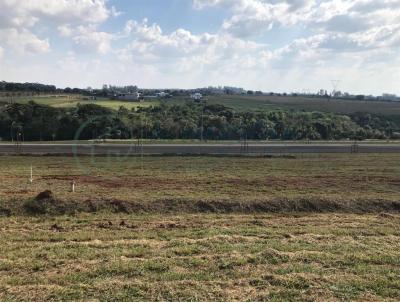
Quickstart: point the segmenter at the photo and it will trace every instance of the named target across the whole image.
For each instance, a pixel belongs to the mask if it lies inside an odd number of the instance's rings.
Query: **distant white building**
[[[132,92],[134,93],[120,93],[116,95],[115,94],[115,99],[119,100],[128,101],[139,101],[140,97],[140,93],[136,92]]]
[[[192,99],[197,101],[202,99],[203,97],[201,93],[195,93],[190,96],[191,98]]]
[[[157,95],[155,96],[162,98],[168,96],[168,94],[164,92],[160,92],[155,94]]]

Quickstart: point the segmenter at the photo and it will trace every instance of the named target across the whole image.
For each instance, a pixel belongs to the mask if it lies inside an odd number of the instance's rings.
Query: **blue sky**
[[[32,81],[56,84],[61,87],[100,87],[104,84],[165,88],[189,88],[226,85],[266,91],[292,92],[332,90],[331,79],[341,79],[339,89],[353,93],[377,94],[388,93],[400,93],[398,82],[400,75],[400,1],[395,0],[131,0],[0,0],[0,80],[15,81]]]
[[[187,0],[141,0],[137,1],[116,0],[108,2],[112,5],[119,8],[123,11],[121,18],[117,18],[110,22],[110,29],[115,30],[123,26],[127,19],[141,20],[146,18],[158,24],[167,32],[171,32],[179,28],[184,28],[196,34],[199,34],[203,32],[213,32],[217,31],[224,18],[227,14],[221,9],[194,10],[193,7],[192,2]]]

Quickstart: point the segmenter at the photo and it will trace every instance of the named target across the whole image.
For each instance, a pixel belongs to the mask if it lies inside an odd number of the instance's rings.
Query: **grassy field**
[[[35,197],[39,192],[49,189],[61,200],[81,201],[106,199],[140,203],[144,204],[172,199],[188,202],[197,201],[232,201],[240,203],[264,201],[276,198],[342,200],[355,199],[364,200],[369,199],[397,201],[400,195],[400,165],[396,164],[400,161],[400,154],[363,154],[353,155],[349,154],[333,155],[300,155],[296,158],[251,158],[229,157],[143,157],[83,157],[79,158],[67,157],[0,157],[0,202],[14,201],[11,205],[18,205],[18,201]],[[69,194],[70,183],[73,179],[76,183],[76,194]],[[31,165],[33,166],[34,180],[32,185],[28,183]]]
[[[4,301],[250,301],[398,301],[400,294],[400,233],[399,228],[400,216],[319,214],[290,216],[286,215],[217,215],[213,214],[160,216],[109,214],[81,214],[73,217],[35,218],[17,217],[1,219],[0,299]]]
[[[322,98],[293,97],[291,96],[232,96],[225,95],[221,96],[210,96],[208,102],[210,103],[221,104],[240,110],[258,110],[287,109],[326,112],[349,114],[357,112],[365,112],[384,115],[400,115],[400,102],[383,102],[340,100],[330,100]]]
[[[338,155],[326,154],[281,158],[207,157],[80,157],[0,157],[0,300],[5,301],[319,301],[398,301],[400,297],[400,164],[400,154]],[[34,198],[46,189],[54,194],[46,200]],[[28,182],[31,164],[34,172],[33,185]],[[76,193],[69,192],[72,179],[76,182]]]
[[[63,96],[61,97],[24,97],[17,100],[17,102],[22,104],[27,103],[32,100],[39,104],[52,106],[58,108],[70,108],[74,107],[78,104],[95,104],[115,110],[118,110],[121,106],[130,109],[140,107],[147,107],[159,104],[157,101],[136,102],[120,101],[113,100],[109,99],[99,99],[94,101],[86,99],[80,96]]]
[[[244,110],[264,110],[285,109],[327,112],[347,114],[358,112],[365,112],[389,116],[400,116],[400,102],[353,101],[347,100],[331,100],[320,98],[294,97],[290,96],[261,96],[217,95],[207,97],[207,104],[221,104],[239,111]],[[73,96],[67,97],[39,97],[21,98],[16,102],[25,103],[32,99],[38,103],[48,105],[67,108],[75,106],[78,103],[84,104],[93,103],[116,110],[121,106],[131,109],[140,106],[145,107],[160,104],[157,100],[138,103],[127,102],[108,100],[102,100],[92,101],[84,100],[79,96]],[[167,103],[177,104],[181,104],[189,100],[187,97],[175,97],[177,98],[167,99]]]

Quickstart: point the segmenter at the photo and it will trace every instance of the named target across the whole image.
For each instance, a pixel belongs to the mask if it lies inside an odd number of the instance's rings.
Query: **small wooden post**
[[[33,168],[31,164],[30,171],[30,179],[29,180],[32,185],[33,182]]]
[[[75,191],[75,182],[76,181],[72,180],[71,185],[71,192],[74,193]]]

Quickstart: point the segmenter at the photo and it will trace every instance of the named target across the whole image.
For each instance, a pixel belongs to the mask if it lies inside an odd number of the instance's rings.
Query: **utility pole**
[[[140,137],[141,135],[141,142],[140,146],[141,158],[141,172],[143,177],[144,171],[143,173],[144,168],[143,161],[144,157],[143,140],[143,135],[144,131],[143,126],[143,122],[142,115],[140,115],[141,132]]]
[[[10,134],[12,143],[14,142],[14,133],[13,129],[14,129],[15,122],[14,120],[11,124],[10,130]]]
[[[242,153],[248,153],[249,149],[249,147],[247,139],[247,130],[243,138],[241,145],[241,149]]]
[[[18,127],[16,135],[15,148],[16,146],[16,152],[20,152],[22,148],[22,143],[24,140],[23,129],[22,127]]]
[[[203,138],[204,134],[204,111],[206,103],[206,101],[204,101],[203,104],[201,116],[201,142],[203,142],[204,136]]]
[[[351,147],[351,152],[352,154],[356,154],[359,153],[359,145],[357,144],[357,140],[354,140],[354,142]]]
[[[241,154],[246,153],[248,153],[248,148],[249,150],[247,139],[247,126],[243,126],[243,121],[241,117],[240,122],[241,135],[240,139],[241,145],[240,152]]]
[[[201,121],[201,136],[200,141],[203,142],[203,138],[204,124],[204,113],[202,110]]]

